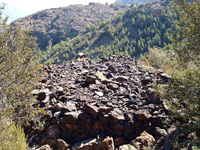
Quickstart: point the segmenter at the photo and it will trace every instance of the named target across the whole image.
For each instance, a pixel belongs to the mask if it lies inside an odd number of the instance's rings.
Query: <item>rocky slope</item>
[[[97,62],[93,62],[89,60],[81,61],[74,61],[61,65],[54,65],[45,67],[46,74],[40,79],[40,85],[32,92],[36,97],[41,106],[49,113],[41,119],[45,123],[44,127],[39,129],[32,126],[27,127],[26,131],[36,134],[31,143],[43,145],[47,144],[56,149],[98,150],[112,150],[116,149],[125,150],[126,148],[137,149],[143,149],[148,147],[152,148],[153,145],[160,149],[167,144],[165,138],[170,132],[166,130],[162,122],[164,119],[166,123],[168,119],[167,115],[168,111],[164,101],[159,96],[157,92],[152,88],[151,84],[166,83],[169,76],[153,68],[145,68],[140,66],[133,58],[122,56],[114,56],[107,58],[103,58]],[[125,145],[129,143],[131,145]]]
[[[38,39],[38,43],[41,49],[45,49],[45,47],[49,45],[53,45],[61,41],[66,39],[66,37],[73,37],[79,34],[86,26],[94,23],[98,21],[102,21],[110,18],[118,13],[126,10],[129,9],[130,5],[128,4],[116,4],[118,5],[117,9],[113,8],[108,5],[104,5],[99,3],[91,3],[88,5],[73,5],[66,7],[58,8],[43,10],[31,15],[24,18],[19,19],[13,22],[12,21],[12,25],[20,25],[26,30],[30,30],[33,36],[36,36]]]

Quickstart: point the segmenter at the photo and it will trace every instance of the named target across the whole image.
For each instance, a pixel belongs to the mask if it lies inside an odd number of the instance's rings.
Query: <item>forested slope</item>
[[[165,2],[155,1],[149,3],[136,6],[122,13],[120,13],[112,18],[102,22],[98,22],[93,25],[86,27],[85,31],[84,31],[74,38],[68,38],[55,45],[51,47],[47,47],[46,50],[39,53],[40,57],[40,62],[48,64],[55,63],[60,63],[71,60],[75,57],[78,52],[83,52],[87,54],[91,59],[97,59],[102,56],[119,55],[130,55],[133,57],[139,58],[141,54],[147,53],[150,47],[162,47],[166,44],[170,43],[168,37],[173,36],[174,25],[172,24],[177,17],[175,12],[171,10],[171,6],[168,3],[167,7]]]

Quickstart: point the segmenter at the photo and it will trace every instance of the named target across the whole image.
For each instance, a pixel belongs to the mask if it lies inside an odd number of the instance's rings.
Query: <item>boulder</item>
[[[139,135],[141,136],[138,136],[135,140],[131,141],[131,142],[130,144],[136,147],[138,148],[136,149],[143,150],[148,149],[153,147],[153,146],[155,142],[155,140],[153,136],[149,134],[145,131],[144,131]]]
[[[115,150],[114,143],[114,141],[112,137],[106,137],[106,138],[102,140],[100,147],[101,150]]]
[[[150,119],[152,116],[147,109],[140,109],[136,111],[135,114],[136,118],[140,121],[146,121],[150,120]]]
[[[95,106],[89,104],[85,104],[83,108],[85,112],[86,112],[92,115],[93,118],[97,117],[99,113],[99,108]]]
[[[123,145],[119,147],[119,150],[137,150],[133,145],[127,144],[128,145]]]

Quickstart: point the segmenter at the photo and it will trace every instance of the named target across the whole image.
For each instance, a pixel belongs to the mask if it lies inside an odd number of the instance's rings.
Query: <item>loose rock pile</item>
[[[47,144],[56,149],[76,149],[80,150],[89,149],[97,150],[118,149],[124,150],[128,148],[136,149],[144,149],[145,147],[152,146],[155,144],[159,147],[164,146],[164,138],[167,134],[166,130],[163,127],[162,120],[167,118],[167,112],[157,92],[152,88],[151,83],[164,83],[170,77],[160,71],[153,68],[143,69],[133,58],[122,56],[114,56],[107,58],[103,58],[96,62],[88,60],[82,61],[74,61],[61,65],[45,66],[46,75],[40,80],[41,84],[32,92],[36,97],[41,106],[49,113],[41,119],[46,123],[43,129],[30,129],[37,135],[32,141],[43,145]],[[124,145],[129,143],[132,145]]]

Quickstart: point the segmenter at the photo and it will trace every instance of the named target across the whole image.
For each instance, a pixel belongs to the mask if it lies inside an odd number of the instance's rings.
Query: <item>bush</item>
[[[40,74],[40,66],[37,62],[36,54],[37,46],[36,42],[36,38],[29,36],[29,33],[24,31],[19,27],[13,27],[6,24],[6,20],[2,19],[1,14],[0,15],[0,122],[9,122],[17,124],[6,127],[6,124],[1,125],[7,128],[1,128],[0,133],[0,142],[4,142],[4,139],[11,137],[12,139],[12,134],[18,133],[14,131],[19,129],[19,134],[21,132],[20,125],[24,125],[31,120],[38,121],[41,116],[43,111],[32,105],[37,101],[33,99],[31,92],[36,85],[38,78]],[[11,144],[18,143],[14,140],[11,140]]]

